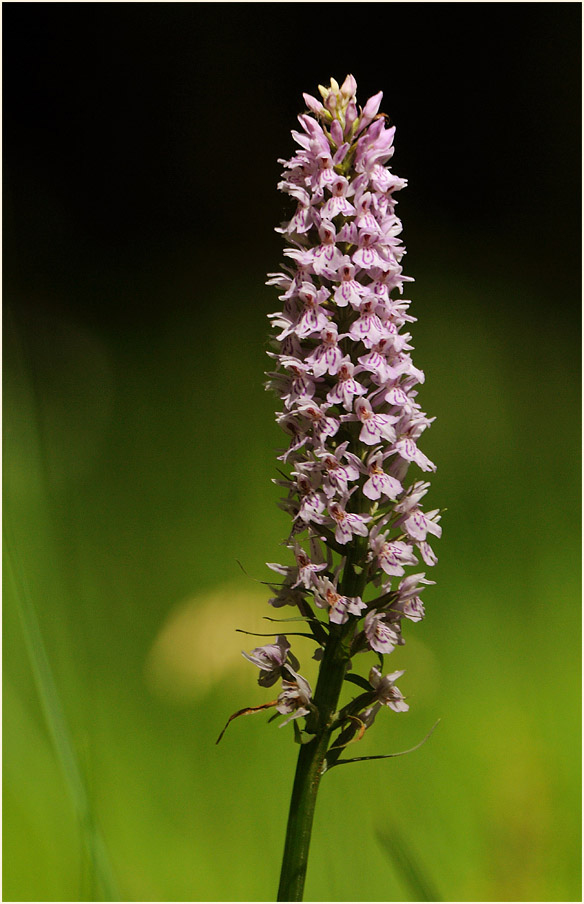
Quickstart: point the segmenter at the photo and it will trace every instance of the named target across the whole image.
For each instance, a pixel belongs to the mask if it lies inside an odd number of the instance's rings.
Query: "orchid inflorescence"
[[[345,676],[364,692],[331,719],[340,731],[335,750],[369,727],[382,704],[399,713],[409,708],[395,682],[404,672],[383,673],[383,656],[403,644],[402,621],[420,622],[425,613],[419,593],[431,582],[419,567],[420,558],[428,568],[438,561],[427,539],[441,534],[439,510],[424,512],[421,505],[430,483],[418,479],[405,484],[410,465],[429,473],[436,467],[417,446],[420,436],[433,420],[422,413],[416,394],[425,374],[412,363],[409,302],[401,297],[406,282],[401,263],[405,250],[399,237],[402,230],[393,195],[407,184],[386,166],[393,154],[394,128],[379,111],[381,91],[358,110],[355,79],[349,74],[341,86],[333,78],[329,87],[318,86],[323,100],[304,94],[307,112],[298,117],[301,129],[292,133],[300,149],[286,162],[279,188],[296,203],[291,218],[276,230],[284,236],[286,265],[267,282],[280,290],[284,309],[271,315],[273,350],[269,352],[276,365],[267,384],[283,401],[277,420],[290,440],[279,459],[287,470],[276,482],[287,491],[280,505],[292,518],[292,528],[286,544],[294,555],[294,565],[268,564],[283,582],[272,584],[272,607],[295,606],[318,647],[315,658],[320,660],[332,634],[347,638]],[[271,704],[289,720],[306,716],[306,732],[295,732],[304,742],[317,733],[323,714],[283,634],[276,641],[243,654],[260,669],[259,684],[267,688],[282,679],[282,690]],[[348,671],[356,654],[373,650],[379,661],[366,678]]]

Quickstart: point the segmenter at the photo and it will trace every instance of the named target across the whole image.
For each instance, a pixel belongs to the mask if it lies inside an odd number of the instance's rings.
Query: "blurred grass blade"
[[[5,524],[4,535],[7,570],[13,587],[15,604],[18,612],[35,682],[49,731],[81,829],[82,840],[86,847],[96,880],[96,900],[119,901],[120,899],[104,842],[96,821],[75,752],[72,740],[46,651],[36,613],[23,569],[18,566],[13,542]]]
[[[432,881],[397,829],[393,825],[389,828],[377,828],[376,835],[379,842],[388,857],[395,865],[398,871],[411,890],[414,896],[411,900],[418,901],[424,901],[439,902],[443,900],[438,893]]]

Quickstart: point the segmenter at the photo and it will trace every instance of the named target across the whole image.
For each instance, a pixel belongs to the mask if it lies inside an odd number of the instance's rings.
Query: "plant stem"
[[[331,734],[334,727],[333,717],[336,712],[339,698],[350,657],[350,647],[354,632],[354,621],[351,617],[345,625],[332,625],[325,647],[313,701],[318,711],[318,724],[315,739],[301,746],[298,759],[291,799],[277,901],[302,901],[316,799]],[[362,544],[356,541],[349,553],[340,592],[356,596],[361,591],[363,577],[352,568],[363,556]]]
[[[277,901],[302,901],[314,812],[324,757],[328,741],[324,734],[320,737],[301,747],[297,765],[289,813],[285,845]]]

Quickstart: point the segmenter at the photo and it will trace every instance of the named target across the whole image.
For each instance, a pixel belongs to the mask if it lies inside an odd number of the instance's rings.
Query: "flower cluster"
[[[277,481],[287,492],[280,505],[291,515],[292,527],[287,544],[294,554],[295,565],[269,564],[284,580],[273,588],[272,606],[295,605],[311,624],[314,605],[327,615],[317,642],[335,625],[354,625],[351,654],[368,650],[384,655],[402,643],[401,620],[419,621],[425,615],[420,592],[430,582],[418,565],[433,566],[437,560],[428,538],[441,535],[439,510],[423,512],[422,503],[430,484],[418,478],[406,485],[410,465],[427,474],[436,468],[418,446],[419,438],[431,422],[416,399],[424,374],[412,362],[409,302],[402,297],[404,283],[411,280],[401,271],[404,250],[394,194],[407,183],[389,170],[395,130],[379,112],[381,91],[358,109],[355,80],[350,74],[340,86],[333,78],[329,88],[318,87],[323,101],[304,94],[308,112],[299,116],[300,130],[292,133],[299,149],[284,165],[280,190],[292,199],[292,216],[277,230],[284,236],[286,265],[267,282],[279,289],[283,309],[272,315],[274,368],[267,384],[283,401],[277,420],[290,439],[280,459],[289,472]],[[409,707],[393,683],[401,671],[384,676],[372,669],[368,683],[376,703],[364,710],[369,720],[381,703],[401,712]],[[286,657],[281,636],[277,645],[256,649],[250,658],[261,669],[260,684],[278,673]],[[309,688],[289,665],[282,695],[289,711],[305,714]]]

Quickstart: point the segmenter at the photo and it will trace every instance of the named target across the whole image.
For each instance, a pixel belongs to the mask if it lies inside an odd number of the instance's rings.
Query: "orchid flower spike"
[[[284,241],[284,264],[267,281],[278,290],[282,310],[270,315],[272,329],[268,386],[282,401],[276,418],[288,441],[278,459],[289,472],[275,482],[288,493],[279,505],[292,518],[287,545],[292,562],[268,564],[284,580],[272,587],[271,606],[293,608],[303,636],[312,637],[318,646],[319,677],[314,690],[301,674],[286,635],[244,656],[260,670],[259,684],[267,688],[281,680],[280,695],[268,705],[293,722],[295,737],[302,745],[294,791],[294,817],[289,824],[279,900],[300,900],[306,862],[299,867],[299,842],[292,837],[303,820],[312,820],[309,797],[316,794],[319,778],[335,758],[327,754],[362,736],[380,709],[404,714],[410,707],[394,683],[404,672],[383,673],[383,657],[403,644],[402,622],[409,631],[426,613],[419,594],[430,581],[415,570],[438,561],[430,542],[441,536],[440,510],[424,511],[421,503],[430,486],[425,479],[436,467],[419,447],[422,435],[432,422],[421,410],[417,393],[426,376],[412,362],[410,301],[401,297],[411,278],[403,273],[402,224],[396,214],[396,193],[408,184],[390,170],[396,129],[380,111],[382,91],[358,106],[356,78],[348,74],[342,83],[335,80],[304,97],[306,109],[298,118],[300,128],[291,133],[298,148],[284,164],[279,186],[290,206],[289,218],[276,228]],[[338,711],[338,703],[345,679],[359,685],[363,693]],[[369,653],[382,667],[368,665],[370,679],[354,674],[354,657]]]

